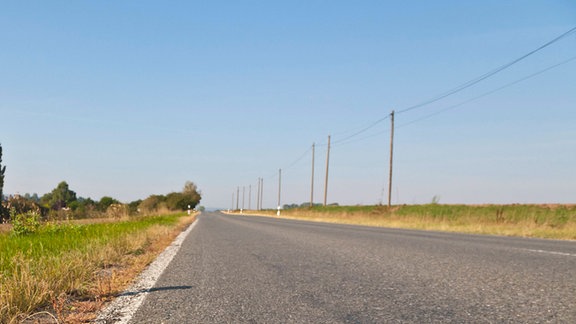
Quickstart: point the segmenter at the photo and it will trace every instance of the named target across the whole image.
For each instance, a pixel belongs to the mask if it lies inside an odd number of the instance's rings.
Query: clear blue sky
[[[195,182],[203,192],[202,206],[230,208],[236,187],[246,187],[245,208],[250,184],[254,196],[258,177],[264,177],[264,207],[276,207],[279,168],[283,168],[282,204],[307,202],[310,196],[311,144],[316,142],[315,202],[322,202],[327,135],[332,136],[328,200],[342,204],[373,204],[387,198],[389,119],[345,140],[382,118],[435,97],[526,54],[576,26],[576,2],[571,0],[391,1],[0,1],[0,142],[4,150],[3,164],[7,166],[4,193],[47,193],[63,180],[80,196],[98,199],[106,194],[125,202],[180,190],[188,179]],[[429,203],[435,195],[443,203],[576,203],[576,61],[572,61],[486,96],[451,109],[447,109],[565,61],[576,56],[576,34],[572,34],[470,88],[431,104],[396,115],[393,204]]]

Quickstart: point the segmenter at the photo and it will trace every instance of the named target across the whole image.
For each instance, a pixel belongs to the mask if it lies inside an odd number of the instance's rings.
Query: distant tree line
[[[180,192],[173,192],[166,195],[152,195],[142,201],[138,201],[137,210],[140,213],[161,213],[165,211],[178,211],[182,210],[193,209],[197,206],[201,199],[201,193],[193,182],[187,181],[184,186],[183,190]]]
[[[35,193],[31,194],[3,196],[4,177],[6,166],[2,166],[2,148],[0,144],[0,223],[10,221],[10,216],[30,212],[37,213],[47,220],[72,219],[109,217],[117,217],[154,214],[187,210],[188,208],[193,209],[198,205],[201,199],[201,192],[193,182],[187,180],[181,192],[172,192],[166,195],[152,195],[143,200],[137,200],[126,204],[106,195],[97,201],[88,198],[80,197],[71,189],[66,181],[60,182],[52,191],[41,196]]]
[[[182,192],[172,192],[166,195],[152,195],[143,200],[137,200],[126,204],[106,195],[97,201],[90,198],[78,197],[65,181],[62,181],[50,192],[40,197],[36,194],[12,195],[7,197],[3,203],[4,210],[8,211],[13,210],[17,214],[25,213],[31,211],[38,213],[46,220],[75,219],[109,217],[117,217],[155,214],[182,211],[195,208],[201,200],[201,193],[193,182],[187,181]],[[9,213],[3,217],[7,220]]]

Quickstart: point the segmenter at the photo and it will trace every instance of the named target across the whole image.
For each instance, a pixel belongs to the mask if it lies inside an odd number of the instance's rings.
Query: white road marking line
[[[180,233],[170,246],[165,249],[157,258],[154,262],[149,265],[140,275],[135,283],[126,291],[117,298],[100,313],[95,322],[99,324],[112,323],[128,323],[139,308],[145,298],[153,287],[160,276],[177,253],[183,241],[192,230],[198,221],[196,219],[184,232]]]
[[[576,257],[576,254],[561,252],[554,251],[550,251],[534,249],[524,249],[524,250],[532,252],[540,253],[557,255],[568,256]]]

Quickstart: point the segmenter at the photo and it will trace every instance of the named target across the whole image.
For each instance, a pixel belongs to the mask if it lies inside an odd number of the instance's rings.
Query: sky
[[[203,194],[201,205],[217,209],[240,206],[255,208],[258,178],[263,178],[263,208],[276,208],[280,184],[281,205],[311,201],[312,143],[316,143],[314,158],[314,203],[323,203],[328,136],[331,135],[327,202],[345,205],[387,203],[391,112],[395,110],[392,204],[457,203],[471,204],[544,203],[576,203],[576,33],[570,33],[530,55],[526,55],[576,27],[576,2],[571,0],[399,1],[340,1],[336,0],[276,1],[42,1],[0,1],[0,137],[6,169],[4,194],[48,193],[63,180],[80,196],[97,199],[108,195],[125,202],[181,190],[187,180],[195,182]]]

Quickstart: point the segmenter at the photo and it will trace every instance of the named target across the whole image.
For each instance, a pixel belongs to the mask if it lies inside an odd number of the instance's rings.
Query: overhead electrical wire
[[[549,46],[572,34],[576,33],[576,27],[574,27],[544,44],[533,50],[507,63],[480,76],[466,82],[450,90],[425,101],[415,105],[398,110],[394,113],[399,114],[404,113],[433,103],[471,87],[489,78],[502,71],[523,60]],[[359,135],[364,133],[390,117],[389,115],[377,120],[368,126],[346,137],[334,141],[334,145],[345,142]]]
[[[521,61],[547,47],[572,34],[576,32],[576,27],[575,27],[546,43],[522,56],[518,58],[478,77],[468,81],[446,92],[435,97],[418,104],[402,109],[397,111],[398,114],[410,111],[430,104],[438,101],[463,90],[473,86],[484,80],[489,78],[494,75],[504,70]]]
[[[469,103],[475,101],[512,86],[537,76],[551,70],[576,60],[576,56],[573,57],[526,76],[487,92],[459,103],[442,109],[417,119],[396,126],[396,128],[401,128],[418,122],[432,117],[442,113],[459,107]],[[377,136],[378,136],[390,131],[391,130],[387,129],[386,130],[375,133],[356,139],[349,141],[341,140],[337,143],[340,145],[344,145],[360,141]]]
[[[344,142],[361,134],[365,132],[374,127],[380,123],[384,121],[390,117],[388,114],[387,116],[380,119],[379,119],[368,126],[348,136],[341,139],[337,140],[332,143],[335,145]]]
[[[307,156],[308,154],[312,149],[311,145],[307,150],[302,153],[299,157],[286,166],[281,168],[280,169],[284,171],[290,169]],[[272,180],[278,178],[278,172],[277,170],[273,172],[270,172],[268,176],[267,176],[262,179],[267,179]]]
[[[398,128],[403,127],[429,118],[439,114],[459,107],[482,98],[502,90],[519,83],[537,76],[560,66],[576,60],[576,56],[573,57],[544,69],[521,78],[492,90],[487,92],[454,105],[445,108],[435,112],[422,117],[400,125],[396,127]]]
[[[503,71],[517,63],[572,34],[576,33],[576,26],[539,47],[515,59],[486,73],[468,81],[454,88],[418,104],[401,109],[396,111],[397,115],[403,113],[417,109],[433,103],[471,87]],[[403,127],[431,117],[446,111],[451,110],[471,102],[482,98],[529,79],[572,61],[576,60],[576,56],[556,64],[534,73],[472,98],[455,105],[450,106],[423,117],[398,126]],[[391,115],[386,115],[363,128],[343,138],[333,141],[331,145],[342,145],[351,143],[376,136],[385,132],[385,131],[372,134],[356,140],[350,141],[352,139],[368,131],[389,118]],[[285,169],[289,169],[305,158],[308,153],[312,149],[310,147],[299,157],[287,166]],[[315,146],[327,146],[327,143],[322,143]],[[278,174],[269,176],[269,178],[277,178]]]
[[[294,160],[294,161],[284,168],[281,169],[283,170],[287,170],[291,168],[299,162],[304,158],[307,156],[308,152],[312,150],[312,147],[309,147],[301,156]]]

